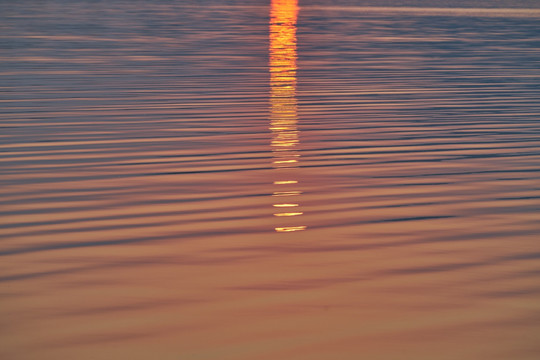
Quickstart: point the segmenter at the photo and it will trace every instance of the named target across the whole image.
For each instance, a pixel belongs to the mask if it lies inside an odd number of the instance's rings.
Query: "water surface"
[[[428,6],[416,1],[398,9],[386,3],[339,1],[330,6],[321,1],[256,1],[247,6],[237,1],[38,1],[0,2],[1,179],[0,264],[1,358],[10,360],[51,359],[208,359],[215,360],[419,359],[535,359],[539,358],[540,310],[540,12],[525,1],[488,6],[483,3]]]

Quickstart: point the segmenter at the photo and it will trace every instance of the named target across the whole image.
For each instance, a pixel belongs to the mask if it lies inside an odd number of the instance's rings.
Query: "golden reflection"
[[[276,160],[272,162],[275,164],[288,164],[295,163],[299,162],[295,159],[291,159],[293,160]]]
[[[272,133],[272,139],[271,144],[274,158],[273,165],[280,179],[274,181],[274,185],[280,187],[273,192],[273,196],[279,197],[288,196],[299,196],[302,191],[287,186],[298,185],[298,180],[294,179],[293,169],[298,168],[299,156],[296,148],[299,142],[297,123],[296,76],[297,67],[296,62],[297,58],[296,45],[296,27],[298,8],[297,0],[272,0],[270,19],[270,44],[269,48],[270,88],[270,129]],[[305,230],[305,225],[275,227],[276,232],[289,232]],[[274,216],[288,218],[303,215],[302,211],[275,213]],[[299,207],[298,203],[279,203],[272,205],[277,208]]]
[[[274,229],[278,232],[291,232],[305,230],[306,228],[306,226],[290,226],[288,227],[278,227]]]
[[[296,191],[274,191],[273,196],[296,196],[301,194],[303,192],[299,191],[295,190]]]
[[[299,182],[295,180],[284,180],[282,181],[274,181],[274,184],[279,185],[293,184],[297,184]]]
[[[275,213],[274,216],[279,216],[277,217],[284,216],[296,216],[301,215],[304,213],[302,212],[290,212],[286,213]]]
[[[297,207],[300,205],[298,204],[289,204],[286,203],[282,204],[275,204],[272,206],[280,208],[285,207]]]

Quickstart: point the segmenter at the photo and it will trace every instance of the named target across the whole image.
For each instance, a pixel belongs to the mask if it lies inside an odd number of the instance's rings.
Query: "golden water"
[[[246,6],[237,1],[30,1],[0,2],[0,120],[0,185],[0,358],[9,360],[58,359],[306,360],[335,359],[419,360],[538,359],[540,355],[540,93],[539,10],[529,9],[357,7],[343,0],[332,5],[286,0],[258,1]]]

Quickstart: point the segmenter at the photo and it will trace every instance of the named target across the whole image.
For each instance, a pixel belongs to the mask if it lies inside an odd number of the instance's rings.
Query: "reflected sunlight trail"
[[[288,197],[282,201],[277,202],[273,205],[277,212],[273,215],[281,219],[300,216],[304,213],[299,210],[299,205],[295,198],[303,192],[292,188],[299,183],[295,178],[294,169],[298,167],[299,157],[297,150],[298,142],[296,86],[296,25],[298,9],[297,0],[273,0],[271,4],[270,25],[269,66],[270,72],[270,128],[272,135],[273,166],[278,177],[274,182],[275,190],[272,195],[279,198]],[[293,224],[283,221],[281,227],[275,227],[276,232],[289,232],[305,230],[306,226]]]

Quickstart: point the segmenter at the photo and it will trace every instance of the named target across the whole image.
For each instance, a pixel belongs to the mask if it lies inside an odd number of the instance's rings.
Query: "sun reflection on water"
[[[298,184],[294,171],[298,166],[300,156],[297,152],[297,146],[299,142],[297,123],[296,76],[297,65],[296,38],[296,27],[298,8],[297,0],[272,0],[270,19],[270,40],[269,53],[270,61],[269,65],[270,71],[270,128],[272,136],[273,165],[280,180],[273,181],[276,187],[272,195],[277,197],[302,195],[302,191],[290,187]],[[295,225],[287,224],[287,226],[274,227],[277,232],[289,232],[305,230],[306,225]],[[302,211],[286,211],[273,214],[277,217],[296,217],[302,215]],[[297,208],[300,204],[294,203],[278,203],[273,205],[276,208]]]

